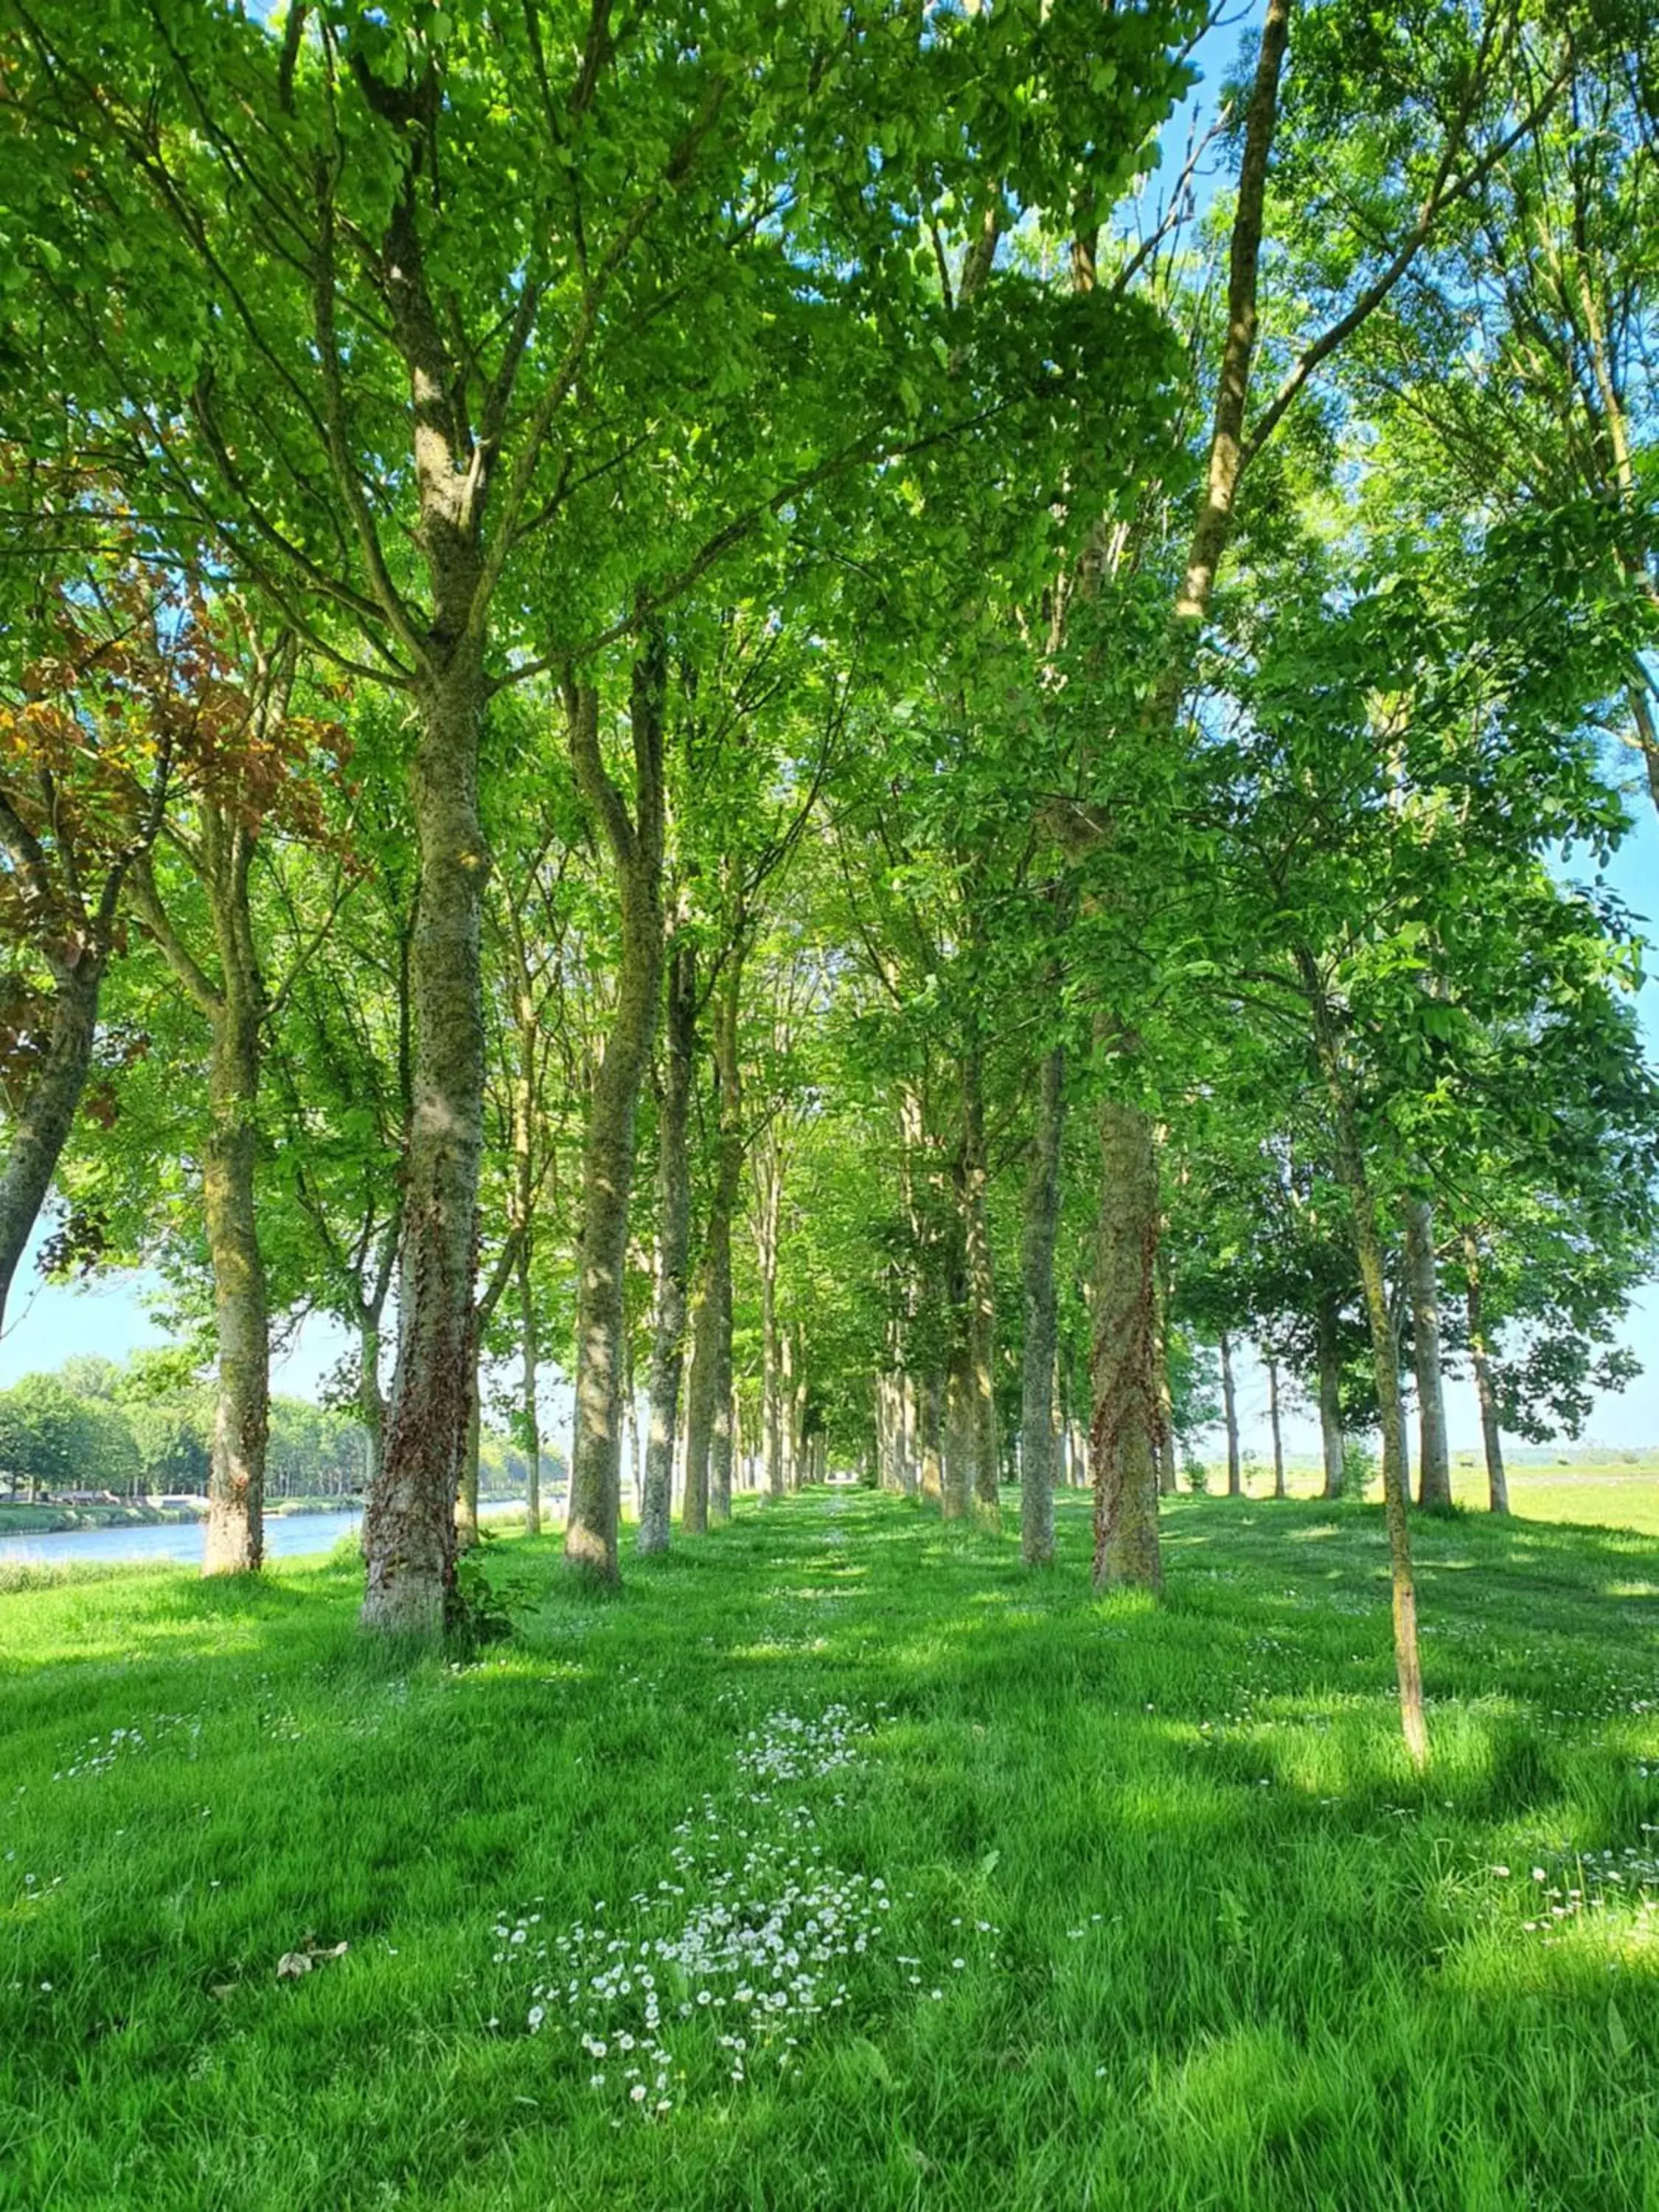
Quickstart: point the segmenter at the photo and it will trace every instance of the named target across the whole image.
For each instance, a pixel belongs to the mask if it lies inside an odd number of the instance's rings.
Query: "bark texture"
[[[1054,1556],[1054,1493],[1058,1436],[1054,1388],[1057,1322],[1054,1255],[1058,1228],[1065,1106],[1063,1047],[1055,1046],[1044,1054],[1039,1071],[1036,1109],[1025,1196],[1022,1249],[1024,1340],[1023,1349],[1020,1455],[1022,1558],[1027,1565],[1049,1565]]]
[[[1471,1359],[1477,1389],[1488,1480],[1490,1510],[1498,1515],[1510,1511],[1497,1397],[1486,1326],[1478,1249],[1473,1237],[1465,1237],[1464,1258],[1467,1285],[1467,1315]]]
[[[665,1059],[659,1114],[658,1222],[653,1343],[648,1384],[648,1425],[638,1549],[647,1554],[664,1553],[669,1547],[674,1454],[684,1359],[690,1229],[689,1123],[695,1037],[696,952],[690,937],[680,937],[668,959]]]
[[[262,1564],[264,1484],[269,1421],[269,1339],[265,1285],[255,1212],[255,1176],[258,1140],[256,1120],[263,1006],[249,932],[240,957],[224,963],[224,993],[215,1023],[210,1069],[210,1132],[204,1162],[204,1212],[214,1283],[217,1358],[216,1401],[204,1557],[204,1574],[252,1571]],[[246,912],[246,879],[239,903]]]
[[[1338,1301],[1333,1293],[1321,1296],[1316,1312],[1319,1407],[1321,1421],[1323,1472],[1322,1497],[1329,1500],[1340,1497],[1343,1486],[1345,1443],[1341,1422],[1340,1380],[1338,1345]]]
[[[777,1295],[783,1179],[783,1153],[775,1137],[769,1135],[757,1150],[756,1159],[757,1193],[755,1232],[761,1295],[762,1341],[762,1457],[763,1489],[769,1498],[779,1498],[784,1492],[782,1390]]]
[[[959,1178],[966,1311],[966,1404],[964,1439],[970,1461],[974,1517],[980,1525],[994,1531],[1000,1527],[1000,1476],[994,1381],[994,1285],[986,1200],[987,1168],[981,1066],[977,1051],[968,1054],[963,1065],[963,1116]]]
[[[1227,1494],[1236,1498],[1243,1494],[1235,1381],[1231,1357],[1231,1342],[1228,1331],[1219,1333],[1219,1352],[1223,1391],[1227,1468]]]
[[[1108,1102],[1099,1113],[1103,1201],[1094,1271],[1092,1355],[1093,1414],[1088,1445],[1094,1491],[1094,1581],[1097,1589],[1127,1583],[1157,1591],[1163,1581],[1158,1527],[1159,1467],[1164,1412],[1158,1387],[1156,1266],[1159,1218],[1158,1181],[1154,1138],[1150,1119],[1137,1109]]]
[[[256,1220],[257,1121],[265,1000],[252,919],[250,878],[256,831],[224,806],[204,799],[190,859],[206,896],[212,939],[212,957],[198,960],[174,927],[146,857],[131,878],[135,902],[149,933],[209,1024],[208,1127],[203,1158],[204,1215],[214,1288],[217,1360],[203,1571],[208,1575],[257,1571],[262,1561],[264,1479],[269,1421],[269,1337],[265,1283]]]
[[[1278,1361],[1270,1357],[1267,1362],[1269,1389],[1269,1413],[1273,1464],[1273,1498],[1283,1500],[1287,1494],[1281,1425]]]
[[[648,1064],[658,1012],[664,949],[662,871],[664,841],[663,759],[666,668],[661,634],[653,632],[634,669],[630,714],[635,785],[633,817],[605,767],[599,745],[599,698],[592,690],[573,690],[569,699],[572,751],[579,785],[601,822],[618,875],[622,909],[622,950],[617,1004],[592,1097],[584,1161],[576,1334],[575,1413],[565,1555],[575,1566],[606,1583],[618,1579],[624,1273],[638,1096]]]
[[[399,1273],[398,1356],[388,1412],[383,1474],[365,1511],[366,1588],[361,1618],[366,1628],[433,1638],[443,1631],[454,1582],[456,1497],[464,1467],[471,1389],[477,1188],[483,1137],[483,1050],[479,911],[487,860],[477,808],[477,747],[484,690],[477,644],[463,642],[417,690],[420,730],[410,779],[420,860],[419,896],[409,954],[415,1035],[406,1191]]]
[[[714,1062],[718,1082],[719,1115],[716,1180],[710,1215],[706,1262],[708,1269],[713,1363],[708,1482],[709,1518],[715,1526],[730,1518],[734,1443],[732,1424],[732,1228],[739,1198],[745,1149],[738,1032],[744,947],[740,940],[732,949],[722,981],[714,1036]]]
[[[49,1191],[58,1161],[70,1134],[90,1067],[105,963],[103,956],[88,948],[62,961],[55,978],[52,1024],[42,1062],[16,1118],[0,1181],[0,1326],[3,1322],[13,1279]]]
[[[1311,952],[1300,947],[1297,956],[1332,1112],[1338,1176],[1348,1194],[1356,1255],[1370,1338],[1382,1422],[1385,1518],[1389,1547],[1394,1641],[1402,1730],[1409,1755],[1419,1771],[1426,1767],[1430,1751],[1423,1695],[1406,1480],[1401,1450],[1403,1426],[1399,1382],[1398,1346],[1390,1315],[1376,1200],[1368,1178],[1338,1030]]]
[[[1419,1506],[1429,1510],[1449,1510],[1452,1503],[1449,1455],[1443,1394],[1440,1314],[1432,1210],[1426,1200],[1414,1197],[1407,1201],[1405,1211],[1408,1290],[1413,1319],[1414,1363],[1419,1399]]]

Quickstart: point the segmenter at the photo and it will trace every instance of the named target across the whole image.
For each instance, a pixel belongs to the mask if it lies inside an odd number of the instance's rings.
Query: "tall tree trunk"
[[[1447,1510],[1452,1504],[1449,1455],[1443,1395],[1440,1316],[1432,1210],[1426,1200],[1408,1199],[1405,1210],[1407,1255],[1419,1405],[1419,1460],[1418,1503],[1424,1510]]]
[[[1219,1334],[1219,1344],[1226,1448],[1228,1496],[1237,1497],[1243,1494],[1235,1383],[1231,1358],[1231,1346],[1229,1334],[1224,1330]]]
[[[679,935],[669,957],[663,1088],[659,1113],[659,1162],[655,1304],[648,1395],[648,1431],[638,1550],[658,1554],[669,1548],[674,1449],[684,1362],[691,1202],[689,1163],[689,1117],[695,1042],[696,950],[690,935]]]
[[[1022,1263],[1024,1312],[1020,1447],[1022,1559],[1027,1565],[1048,1565],[1054,1558],[1054,1496],[1057,1435],[1054,1414],[1057,1306],[1054,1262],[1060,1209],[1060,1170],[1066,1108],[1064,1048],[1055,1044],[1043,1057],[1039,1071],[1038,1091],[1025,1197]]]
[[[783,1494],[782,1408],[777,1291],[782,1182],[782,1154],[775,1138],[766,1139],[756,1156],[759,1187],[755,1229],[761,1293],[763,1373],[761,1425],[764,1492],[774,1500]]]
[[[258,1135],[254,1117],[259,1072],[261,1003],[256,976],[236,978],[228,965],[224,1003],[214,1029],[209,1084],[210,1127],[203,1164],[205,1220],[214,1281],[217,1352],[216,1400],[204,1557],[204,1574],[250,1571],[260,1566],[263,1554],[263,1505],[269,1413],[269,1341],[264,1275],[257,1230],[254,1189]]]
[[[1287,1495],[1281,1426],[1278,1361],[1270,1356],[1267,1361],[1269,1390],[1269,1413],[1273,1461],[1273,1498],[1283,1500]]]
[[[974,1498],[973,1382],[970,1351],[963,1345],[955,1352],[945,1379],[943,1433],[944,1476],[941,1512],[945,1520],[967,1519],[972,1511]]]
[[[1108,1096],[1100,1110],[1099,1132],[1104,1175],[1097,1244],[1097,1280],[1106,1297],[1093,1316],[1095,1397],[1089,1448],[1095,1488],[1095,1577],[1097,1585],[1129,1581],[1156,1591],[1163,1586],[1157,1515],[1162,1426],[1157,1369],[1158,1334],[1154,1275],[1159,1230],[1156,1137],[1151,1119],[1141,1109]],[[1226,333],[1222,349],[1206,478],[1159,672],[1139,733],[1153,750],[1168,745],[1175,733],[1218,567],[1232,530],[1236,495],[1244,461],[1244,421],[1257,324],[1256,296],[1268,161],[1277,122],[1279,88],[1288,38],[1291,0],[1268,0],[1249,98],[1231,243]],[[1133,1049],[1122,1023],[1106,1010],[1097,1019],[1097,1031],[1121,1051]]]
[[[54,960],[52,1017],[44,1058],[15,1124],[0,1182],[0,1323],[3,1327],[12,1282],[49,1191],[85,1086],[94,1047],[105,959],[88,946],[74,957]]]
[[[986,1200],[987,1177],[981,1063],[976,1049],[964,1058],[961,1180],[963,1267],[967,1303],[966,1334],[968,1402],[966,1435],[970,1456],[974,1517],[981,1526],[994,1530],[1000,1527],[1000,1473],[994,1398],[994,1285]]]
[[[538,1323],[532,1274],[532,1242],[531,1225],[526,1219],[522,1234],[517,1266],[521,1365],[520,1401],[521,1440],[526,1462],[526,1532],[532,1537],[541,1534],[540,1455],[541,1443],[537,1382],[539,1358]]]
[[[1356,1254],[1370,1336],[1382,1431],[1384,1507],[1390,1558],[1394,1641],[1402,1729],[1409,1755],[1420,1771],[1428,1764],[1429,1745],[1423,1697],[1414,1579],[1401,1445],[1403,1431],[1399,1384],[1399,1349],[1390,1314],[1375,1198],[1367,1176],[1340,1043],[1329,1006],[1311,952],[1298,948],[1297,959],[1314,1026],[1316,1043],[1332,1108],[1338,1176],[1348,1193]]]
[[[1492,1513],[1506,1515],[1510,1510],[1498,1407],[1485,1322],[1478,1249],[1473,1235],[1466,1234],[1463,1245],[1467,1285],[1467,1313],[1471,1358],[1478,1395],[1489,1487],[1489,1507]]]
[[[483,1049],[479,915],[487,854],[477,805],[478,741],[483,701],[481,637],[458,623],[463,641],[417,691],[420,731],[410,779],[421,873],[410,958],[416,1035],[398,1299],[398,1339],[380,1482],[368,1498],[363,1530],[367,1573],[362,1620],[368,1628],[434,1638],[441,1632],[454,1578],[454,1504],[465,1449],[475,1349],[472,1312],[477,1180],[483,1135]],[[465,580],[459,596],[470,612],[472,580]]]
[[[1340,1377],[1338,1346],[1338,1301],[1334,1294],[1325,1292],[1318,1301],[1316,1316],[1319,1395],[1323,1471],[1323,1498],[1334,1499],[1342,1495],[1345,1447],[1340,1411]]]
[[[945,1384],[935,1372],[924,1376],[921,1394],[921,1454],[920,1492],[922,1501],[943,1511],[945,1484],[943,1443],[942,1440]]]
[[[380,1477],[384,1446],[385,1400],[380,1381],[380,1334],[379,1315],[363,1312],[359,1316],[359,1371],[357,1397],[359,1418],[364,1430],[366,1443],[364,1477],[364,1491],[371,1491]]]
[[[687,1534],[704,1534],[709,1524],[709,1479],[717,1374],[718,1290],[714,1265],[706,1249],[700,1267],[696,1297],[692,1319],[692,1347],[689,1377],[681,1527]]]
[[[1097,1589],[1126,1583],[1158,1590],[1163,1581],[1157,1522],[1163,1414],[1158,1385],[1156,1267],[1159,1206],[1154,1133],[1149,1117],[1138,1109],[1108,1101],[1100,1109],[1102,1209],[1095,1264],[1091,1368],[1093,1412],[1088,1450],[1094,1491],[1094,1582]]]
[[[592,1100],[584,1164],[576,1332],[575,1416],[564,1556],[582,1571],[604,1582],[617,1580],[624,1278],[638,1094],[647,1067],[657,1018],[664,953],[662,878],[664,827],[663,759],[666,666],[662,635],[653,631],[633,671],[630,718],[635,766],[635,819],[605,768],[599,746],[599,698],[590,689],[572,693],[569,702],[573,759],[584,795],[602,821],[619,878],[622,910],[621,965],[616,1007]]]
[[[481,1396],[477,1352],[469,1367],[466,1390],[466,1415],[462,1449],[462,1462],[454,1508],[455,1546],[458,1553],[472,1550],[479,1542],[481,1440]]]
[[[703,1253],[701,1296],[696,1303],[696,1355],[692,1362],[692,1419],[686,1493],[690,1498],[694,1481],[706,1503],[706,1518],[718,1526],[732,1516],[732,1222],[744,1176],[744,1074],[737,1049],[737,1023],[744,985],[744,940],[738,937],[730,948],[714,1018],[714,1071],[719,1086],[719,1139]]]
[[[1163,1425],[1159,1448],[1158,1485],[1160,1496],[1174,1496],[1177,1488],[1176,1455],[1170,1363],[1170,1314],[1172,1299],[1171,1272],[1167,1247],[1160,1246],[1155,1277],[1158,1297],[1158,1400]]]
[[[135,903],[174,973],[209,1023],[208,1128],[203,1164],[204,1224],[214,1284],[217,1361],[203,1569],[204,1576],[256,1571],[263,1557],[263,1504],[269,1416],[269,1342],[265,1281],[256,1220],[257,1109],[265,1001],[252,925],[249,884],[256,832],[228,810],[204,800],[196,865],[207,899],[218,973],[216,981],[194,957],[171,922],[145,856],[131,876]]]

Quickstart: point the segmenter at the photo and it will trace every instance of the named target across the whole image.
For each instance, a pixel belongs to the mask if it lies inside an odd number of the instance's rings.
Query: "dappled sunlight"
[[[1386,2172],[1376,2084],[1411,2072],[1419,2166],[1480,2178],[1467,2129],[1444,2150],[1447,2099],[1484,2099],[1523,2051],[1527,2004],[1565,2006],[1612,2059],[1607,1987],[1633,2063],[1659,2008],[1643,1887],[1584,1911],[1579,1861],[1612,1868],[1659,1815],[1659,1667],[1606,1592],[1606,1563],[1549,1547],[1535,1567],[1507,1564],[1503,1537],[1461,1532],[1425,1621],[1435,1764],[1419,1783],[1400,1744],[1375,1523],[1346,1526],[1310,1504],[1243,1517],[1201,1500],[1182,1509],[1165,1602],[1088,1588],[1086,1501],[1060,1500],[1059,1571],[1032,1582],[1006,1544],[952,1533],[877,1498],[810,1498],[757,1513],[631,1577],[622,1602],[597,1601],[563,1576],[555,1542],[504,1537],[482,1565],[525,1606],[519,1633],[465,1657],[392,1665],[352,1629],[355,1576],[322,1571],[240,1602],[185,1579],[34,1593],[36,1647],[3,1685],[20,1795],[0,1800],[1,1911],[34,2038],[57,2036],[71,2000],[136,2024],[94,2051],[78,2097],[115,2094],[128,2064],[175,2075],[208,2048],[207,2108],[329,2070],[334,2098],[370,2109],[352,2052],[409,2029],[441,2039],[448,2073],[507,2114],[490,2146],[585,2142],[599,2172],[720,2151],[770,2175],[821,2126],[869,2130],[873,2172],[895,2142],[939,2161],[969,2100],[963,2171],[1024,2099],[1033,2138],[1070,2146],[1071,2160],[1185,2157],[1216,2203],[1311,2202],[1343,2174]],[[275,1984],[274,1958],[307,1937],[350,1946],[299,1998]],[[158,1937],[167,1945],[158,2004],[143,1996]]]

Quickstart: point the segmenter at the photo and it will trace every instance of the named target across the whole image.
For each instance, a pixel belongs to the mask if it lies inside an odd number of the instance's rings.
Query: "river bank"
[[[0,1537],[101,1529],[191,1524],[204,1517],[205,1499],[200,1507],[161,1507],[137,1502],[74,1504],[46,1500],[33,1504],[0,1503]],[[295,1498],[266,1501],[265,1519],[304,1515],[361,1513],[362,1501],[356,1498]]]

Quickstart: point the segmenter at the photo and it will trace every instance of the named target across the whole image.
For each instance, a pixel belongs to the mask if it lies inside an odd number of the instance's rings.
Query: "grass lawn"
[[[1511,1510],[1516,1517],[1641,1532],[1659,1538],[1659,1455],[1644,1453],[1636,1465],[1624,1454],[1601,1461],[1583,1453],[1564,1463],[1511,1465],[1506,1472]],[[1460,1453],[1452,1466],[1453,1492],[1458,1504],[1474,1513],[1486,1510],[1489,1488],[1484,1466]],[[1322,1474],[1313,1466],[1291,1462],[1286,1482],[1292,1497],[1315,1498],[1322,1486]],[[1271,1472],[1256,1464],[1249,1470],[1246,1490],[1256,1498],[1271,1491]],[[1210,1465],[1209,1481],[1212,1492],[1224,1490],[1224,1465]],[[1369,1494],[1380,1498],[1380,1480],[1373,1479]]]
[[[1410,1778],[1395,1723],[1382,1528],[1376,1510],[1181,1498],[1167,1511],[1167,1601],[1090,1598],[1084,1505],[1062,1505],[1060,1569],[1025,1577],[1014,1543],[943,1528],[897,1502],[843,1492],[756,1510],[596,1601],[564,1584],[553,1540],[498,1540],[488,1564],[531,1605],[520,1638],[464,1665],[367,1648],[354,1631],[354,1561],[279,1562],[252,1589],[135,1570],[0,1595],[0,2206],[61,2208],[782,2208],[1005,2207],[1659,2208],[1659,1542],[1637,1534],[1468,1518],[1418,1527],[1435,1765],[1425,1786]],[[279,1981],[278,1960],[310,1948],[311,1970]]]

